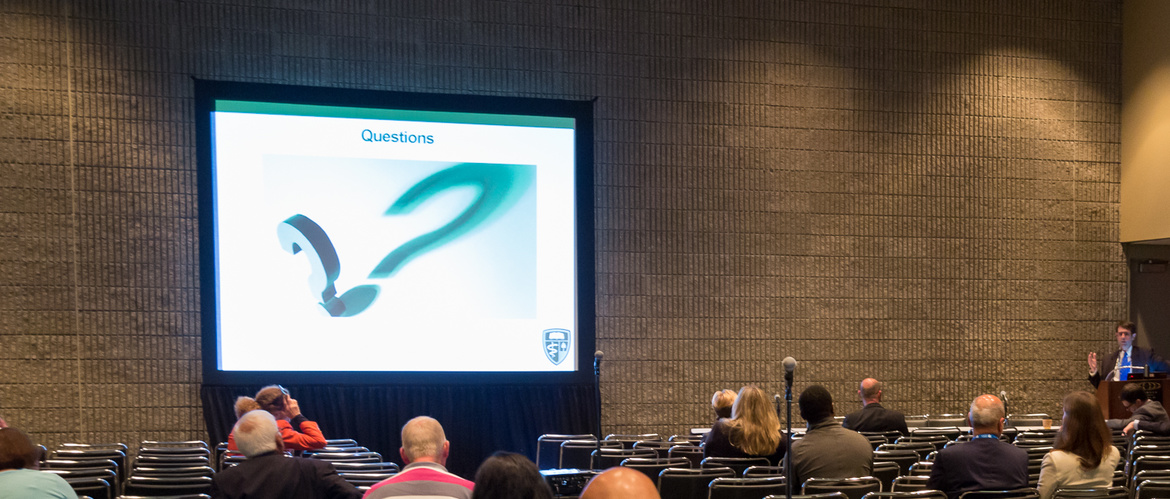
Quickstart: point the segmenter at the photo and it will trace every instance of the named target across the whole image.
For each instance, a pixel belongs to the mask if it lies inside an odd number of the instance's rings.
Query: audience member
[[[798,400],[800,415],[806,422],[808,429],[803,438],[794,440],[792,444],[791,461],[792,483],[799,484],[810,478],[843,478],[867,476],[871,475],[873,462],[873,448],[865,437],[854,431],[843,428],[835,419],[831,394],[821,385],[811,385],[802,392]]]
[[[38,450],[29,437],[19,429],[7,427],[0,427],[0,499],[77,499],[77,495],[69,484],[58,475],[36,470]]]
[[[731,419],[719,419],[705,437],[704,457],[767,457],[773,465],[778,464],[783,457],[786,450],[779,419],[769,398],[756,386],[744,386],[734,402]]]
[[[1105,422],[1110,429],[1122,429],[1127,433],[1133,431],[1133,424],[1138,421],[1156,423],[1167,421],[1170,417],[1160,402],[1148,399],[1145,390],[1139,384],[1129,383],[1122,387],[1120,395],[1122,406],[1131,413],[1131,417],[1127,419],[1110,419]]]
[[[284,442],[277,421],[271,413],[258,409],[246,413],[238,420],[233,430],[239,450],[248,458],[236,466],[225,469],[214,475],[211,494],[212,498],[237,499],[356,499],[361,497],[361,492],[339,476],[333,466],[328,462],[312,459],[286,457],[283,453]]]
[[[371,487],[363,497],[369,499],[423,496],[437,498],[470,499],[472,495],[473,483],[447,471],[445,465],[449,452],[449,445],[442,427],[435,419],[425,416],[419,416],[408,421],[402,428],[400,455],[406,465],[400,473]]]
[[[732,408],[737,396],[736,392],[728,389],[724,389],[714,393],[711,402],[712,406],[716,415],[716,419],[732,417]]]
[[[1113,474],[1120,459],[1120,453],[1112,443],[1112,437],[1101,416],[1102,412],[1095,395],[1079,390],[1068,395],[1063,400],[1063,419],[1052,450],[1044,456],[1040,473],[1038,488],[1042,499],[1050,499],[1060,488],[1075,488],[1108,487],[1112,485]]]
[[[631,468],[615,467],[607,470],[590,480],[581,494],[580,499],[660,499],[656,486],[645,474]]]
[[[964,492],[976,490],[1010,490],[1028,487],[1027,453],[1024,449],[1002,442],[998,437],[1002,433],[1005,417],[1004,403],[997,397],[985,394],[978,397],[972,402],[968,416],[974,437],[971,441],[949,446],[940,450],[934,460],[926,488],[939,490],[947,494],[949,498],[954,499]]]
[[[1152,351],[1133,344],[1138,334],[1135,323],[1127,321],[1122,321],[1117,324],[1115,336],[1119,347],[1099,367],[1098,358],[1096,352],[1089,352],[1088,361],[1090,373],[1089,380],[1096,388],[1102,379],[1102,370],[1107,380],[1120,381],[1125,381],[1129,379],[1131,367],[1136,366],[1148,367],[1152,370],[1164,371],[1168,368],[1163,358]]]
[[[862,379],[858,393],[864,408],[846,416],[842,426],[859,432],[876,432],[897,431],[904,435],[909,434],[905,416],[900,412],[884,408],[881,404],[882,390],[883,384],[874,378]]]
[[[278,385],[271,385],[263,388],[253,397],[238,397],[235,407],[236,417],[260,408],[270,413],[276,418],[284,444],[284,449],[297,451],[318,449],[326,446],[326,439],[315,422],[310,421],[301,414],[297,400],[292,398],[286,389]],[[237,450],[233,433],[228,436],[228,449]]]
[[[475,485],[471,499],[552,499],[552,491],[534,463],[522,455],[509,452],[497,452],[482,463],[475,474]]]

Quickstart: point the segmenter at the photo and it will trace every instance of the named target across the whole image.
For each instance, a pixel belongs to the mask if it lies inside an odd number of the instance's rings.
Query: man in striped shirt
[[[402,428],[400,455],[406,465],[401,472],[372,486],[362,499],[396,498],[401,499],[436,499],[440,498],[471,499],[473,483],[447,471],[445,465],[449,452],[449,445],[442,427],[435,419],[425,416],[419,416],[408,421]]]

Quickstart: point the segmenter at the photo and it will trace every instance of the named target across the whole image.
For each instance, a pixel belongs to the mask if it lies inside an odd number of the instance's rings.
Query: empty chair
[[[794,494],[791,498],[796,499],[848,499],[845,494],[838,492],[831,493],[818,494],[804,495],[798,495]],[[763,498],[764,499],[784,499],[786,495],[770,495]]]
[[[113,461],[116,465],[115,469],[120,481],[124,480],[127,474],[127,464],[125,444],[96,444],[90,445],[64,444],[50,453],[47,460],[71,460],[76,461],[105,460]]]
[[[751,478],[715,478],[709,483],[708,499],[757,499],[766,495],[775,494],[784,494],[786,490],[786,481],[784,477],[753,477]]]
[[[701,467],[701,462],[704,458],[703,450],[701,447],[689,445],[674,445],[668,451],[668,458],[683,457],[688,459],[691,463],[690,468],[697,468]]]
[[[215,470],[208,466],[193,466],[191,467],[163,467],[159,468],[139,467],[132,470],[132,476],[158,476],[173,477],[196,476],[214,476]]]
[[[1043,426],[1043,421],[1052,417],[1045,413],[1027,413],[1025,414],[1012,414],[1007,417],[1011,424],[1018,427],[1022,426],[1027,427],[1034,427]]]
[[[359,444],[353,439],[326,439],[326,446],[356,446]]]
[[[1134,493],[1134,499],[1157,499],[1170,498],[1170,480],[1148,480],[1137,486]]]
[[[591,454],[591,469],[607,469],[611,467],[619,466],[622,461],[629,458],[657,458],[656,450],[650,449],[603,448],[595,451]]]
[[[706,499],[709,492],[709,483],[716,478],[735,478],[735,473],[730,468],[668,468],[660,472],[657,483],[661,497],[675,499]]]
[[[953,441],[966,433],[957,426],[951,426],[949,427],[921,427],[911,429],[910,436],[943,436],[948,440]]]
[[[947,499],[947,495],[940,490],[926,490],[907,491],[897,492],[872,492],[865,495],[862,499]]]
[[[1153,480],[1170,481],[1170,469],[1160,469],[1156,470],[1145,470],[1137,472],[1133,477],[1132,484],[1135,487],[1146,481]],[[1122,472],[1123,478],[1124,476],[1124,472]]]
[[[634,442],[633,447],[635,449],[651,449],[655,451],[660,459],[669,457],[669,450],[675,443],[661,440],[654,440],[652,441],[640,441]]]
[[[1016,435],[1016,440],[1023,439],[1055,440],[1058,430],[1056,429],[1033,429],[1020,432]]]
[[[364,462],[340,461],[331,463],[338,472],[372,473],[389,472],[396,473],[400,471],[399,465],[393,462]]]
[[[880,445],[888,443],[892,443],[886,436],[883,432],[858,432],[867,438],[871,445],[875,450]]]
[[[757,465],[755,466],[750,466],[742,471],[742,477],[746,478],[753,477],[780,476],[785,476],[784,466],[767,466]]]
[[[946,435],[939,434],[933,435],[925,435],[916,434],[898,438],[895,442],[896,444],[911,443],[927,443],[933,445],[935,450],[942,449],[947,443],[951,441]]]
[[[891,491],[896,492],[909,492],[926,490],[926,484],[929,478],[928,476],[916,476],[907,475],[897,477],[893,482]]]
[[[623,448],[632,449],[635,442],[640,441],[661,441],[663,440],[660,434],[652,433],[648,433],[646,434],[610,434],[605,437],[605,440],[610,441],[617,441],[622,443]]]
[[[701,434],[689,434],[687,435],[672,435],[667,441],[672,443],[675,445],[681,444],[700,445],[703,435]]]
[[[960,494],[958,499],[1039,499],[1039,492],[1034,488],[1021,488],[1023,489],[1005,490],[989,490],[971,491]]]
[[[881,491],[881,483],[876,477],[869,476],[865,477],[841,478],[810,478],[803,483],[802,494],[815,494],[833,492],[842,492],[850,499],[860,499],[867,493]]]
[[[621,442],[615,441],[577,440],[562,441],[560,449],[559,468],[591,469],[592,463],[592,453],[599,447],[613,449],[623,449]]]
[[[562,442],[569,440],[594,440],[596,437],[590,434],[545,434],[538,437],[537,447],[536,464],[539,469],[554,469],[560,467],[560,447]]]
[[[332,462],[381,462],[382,458],[381,454],[374,452],[328,452],[306,451],[303,457]]]
[[[1056,490],[1054,494],[1054,499],[1128,499],[1128,490],[1124,487],[1104,487],[1100,488],[1064,488]]]
[[[1051,448],[1054,442],[1054,439],[1040,439],[1019,437],[1013,443],[1013,445],[1023,448]]]
[[[628,458],[620,462],[620,466],[635,469],[645,474],[650,478],[652,482],[657,483],[658,477],[662,470],[672,467],[681,468],[690,468],[690,461],[684,457],[674,458],[635,458]]]
[[[93,499],[114,499],[116,488],[112,482],[108,479],[96,477],[72,477],[64,476],[65,481],[70,485],[78,496],[87,496]]]
[[[356,487],[371,486],[391,477],[398,473],[396,472],[372,472],[368,473],[362,472],[339,472],[338,475],[348,482]]]
[[[898,464],[900,469],[899,476],[909,474],[910,466],[923,459],[917,451],[905,449],[897,449],[895,450],[878,450],[874,451],[874,462],[881,461],[894,462]]]
[[[897,463],[888,461],[874,461],[871,475],[881,481],[883,491],[891,491],[893,481],[900,473],[900,467]]]
[[[140,455],[135,458],[133,467],[177,467],[200,466],[211,466],[209,457],[196,455],[188,456],[174,456]]]
[[[903,443],[885,444],[879,446],[876,451],[906,450],[915,451],[918,455],[918,460],[922,460],[926,458],[926,456],[937,449],[933,443],[927,442],[907,442]]]
[[[925,476],[930,476],[932,468],[933,463],[929,461],[919,461],[910,466],[910,475]]]
[[[732,469],[736,474],[736,476],[741,476],[746,468],[753,466],[768,466],[772,464],[766,457],[707,457],[701,461],[700,466],[704,468],[721,467],[726,467]]]
[[[967,418],[965,414],[940,414],[938,415],[928,415],[922,426],[927,427],[955,427],[964,426],[968,424]]]
[[[187,494],[210,494],[212,477],[196,477],[167,478],[159,477],[130,476],[123,486],[124,493],[128,495],[157,496],[169,496]]]

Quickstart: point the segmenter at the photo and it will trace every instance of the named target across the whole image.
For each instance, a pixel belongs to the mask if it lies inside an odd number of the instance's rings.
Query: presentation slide
[[[225,371],[548,372],[577,371],[577,295],[575,241],[575,134],[573,118],[380,109],[216,100],[211,118],[211,148],[214,215],[218,370]]]

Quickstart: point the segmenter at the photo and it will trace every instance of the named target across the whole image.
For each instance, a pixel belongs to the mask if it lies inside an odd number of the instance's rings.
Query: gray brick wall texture
[[[1118,239],[1121,0],[845,0],[611,1],[551,2],[424,0],[356,2],[10,0],[0,3],[0,336],[0,414],[45,442],[205,438],[199,405],[199,314],[192,77],[372,89],[576,99],[596,99],[597,342],[608,356],[602,382],[605,431],[677,433],[710,423],[709,394],[754,382],[773,394],[782,391],[780,358],[799,359],[797,391],[815,381],[830,388],[840,415],[855,409],[856,382],[869,375],[887,382],[886,404],[913,414],[961,412],[978,393],[1009,391],[1014,411],[1059,413],[1058,402],[1067,391],[1085,387],[1084,353],[1108,347],[1112,322],[1127,315],[1127,271]]]

